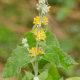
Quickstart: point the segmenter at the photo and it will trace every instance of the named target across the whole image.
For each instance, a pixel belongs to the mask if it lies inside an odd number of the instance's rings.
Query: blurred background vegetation
[[[36,6],[37,0],[0,0],[0,61],[1,65],[0,66],[6,63],[7,60],[10,56],[12,52],[12,50],[16,48],[17,44],[20,40],[21,37],[33,27],[33,19],[37,14],[38,16],[38,10],[37,12]],[[68,53],[76,62],[80,63],[80,0],[48,0],[49,4],[50,4],[51,8],[50,12],[47,14],[47,18],[48,16],[50,22],[48,27],[51,32],[54,33],[59,41],[61,49],[63,49],[63,51]],[[58,68],[60,75],[66,78],[67,77],[71,77],[76,76],[80,77],[80,65],[79,65],[66,69]]]

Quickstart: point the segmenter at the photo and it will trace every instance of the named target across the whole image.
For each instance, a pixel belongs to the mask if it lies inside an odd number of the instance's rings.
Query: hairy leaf
[[[48,61],[53,62],[53,64],[54,64],[58,67],[60,67],[67,68],[76,64],[77,64],[72,58],[61,50],[56,46],[47,46],[44,51],[46,53],[42,56],[43,58],[44,59]]]
[[[53,45],[59,47],[59,41],[58,43],[57,39],[54,34],[53,34],[49,31],[47,31],[46,33],[46,37],[47,36],[45,40],[46,40],[46,45],[48,46]]]
[[[30,57],[30,53],[28,52],[26,48],[18,48],[14,50],[12,55],[11,56],[8,60],[6,66],[6,67],[3,72],[3,78],[8,78],[13,77],[15,73],[19,73],[21,69],[21,67],[22,67],[33,60],[33,59],[35,59]]]

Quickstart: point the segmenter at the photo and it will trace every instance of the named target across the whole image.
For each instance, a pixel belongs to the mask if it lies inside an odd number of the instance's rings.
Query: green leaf
[[[30,54],[27,50],[26,48],[18,48],[14,50],[12,55],[11,56],[8,60],[6,66],[6,67],[3,72],[3,78],[8,78],[13,77],[15,73],[19,73],[21,71],[21,67],[25,66],[26,64],[31,62],[31,61],[35,59],[36,58],[32,58],[31,59]]]
[[[49,76],[48,74],[49,78],[51,76],[52,79],[50,80],[59,80],[60,78],[59,74],[56,68],[53,64],[49,63],[47,63],[44,67],[43,69],[46,70],[44,69],[48,69],[48,72]]]
[[[43,59],[42,59],[38,61],[38,67],[39,69],[43,69],[44,66],[48,63],[49,63],[49,62]]]
[[[80,80],[80,77],[74,77],[66,79],[67,80]]]
[[[58,43],[56,36],[55,38],[55,34],[54,36],[50,31],[48,31],[46,32],[46,36],[47,36],[45,40],[46,40],[46,45],[48,46],[53,45],[59,47],[59,41]]]
[[[53,80],[52,76],[48,73],[48,76],[46,80]]]
[[[29,80],[26,75],[25,75],[22,80]]]
[[[48,63],[42,68],[45,70],[50,68],[51,64],[52,63]]]
[[[43,69],[39,69],[39,73],[42,73],[44,70]]]
[[[51,76],[52,78],[52,80],[60,80],[60,77],[58,72],[56,68],[52,63],[51,65],[48,72]]]
[[[29,46],[30,50],[32,47],[36,47],[36,41],[33,35],[33,33],[31,33],[30,31],[24,35],[21,39],[19,44],[17,45],[22,47],[23,46],[22,41],[23,38],[27,38],[27,42]]]
[[[61,50],[56,46],[47,46],[44,51],[45,54],[42,56],[42,58],[50,62],[54,62],[52,63],[54,64],[58,67],[68,68],[76,64],[77,64],[72,58]]]
[[[48,70],[46,70],[42,72],[38,77],[40,80],[45,80],[48,76]]]
[[[26,75],[29,80],[34,79],[34,75],[30,72],[25,71]]]

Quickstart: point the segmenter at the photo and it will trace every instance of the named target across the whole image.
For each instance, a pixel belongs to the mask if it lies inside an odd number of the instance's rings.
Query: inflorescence
[[[32,32],[35,36],[35,38],[37,42],[41,41],[45,41],[46,36],[45,31],[42,27],[42,25],[47,26],[49,22],[47,17],[45,16],[48,11],[49,11],[51,7],[47,5],[45,0],[39,0],[39,4],[37,4],[36,3],[37,9],[39,12],[39,16],[36,16],[34,19],[33,23],[35,27],[32,31]],[[26,44],[27,40],[26,38],[23,38],[22,42],[24,45],[25,48],[26,46],[29,52],[30,53],[31,53],[30,57],[35,57],[40,54],[44,54],[43,49],[39,46],[37,50],[37,47],[31,47],[33,48],[29,50],[28,46],[29,48],[28,44],[27,42]]]

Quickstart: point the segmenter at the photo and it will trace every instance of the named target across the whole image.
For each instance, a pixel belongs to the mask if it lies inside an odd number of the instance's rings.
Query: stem
[[[22,77],[21,73],[17,73],[18,77],[18,80],[22,80]]]
[[[38,74],[38,60],[36,60],[35,63],[35,75],[37,78]],[[37,41],[36,46],[37,52],[39,48],[39,45]]]
[[[38,75],[38,61],[36,57],[36,61],[34,63],[32,62],[33,67],[35,75],[36,78]],[[39,45],[37,41],[36,46],[37,52],[39,48]]]
[[[36,59],[35,64],[35,75],[37,78],[38,74],[38,61]]]

